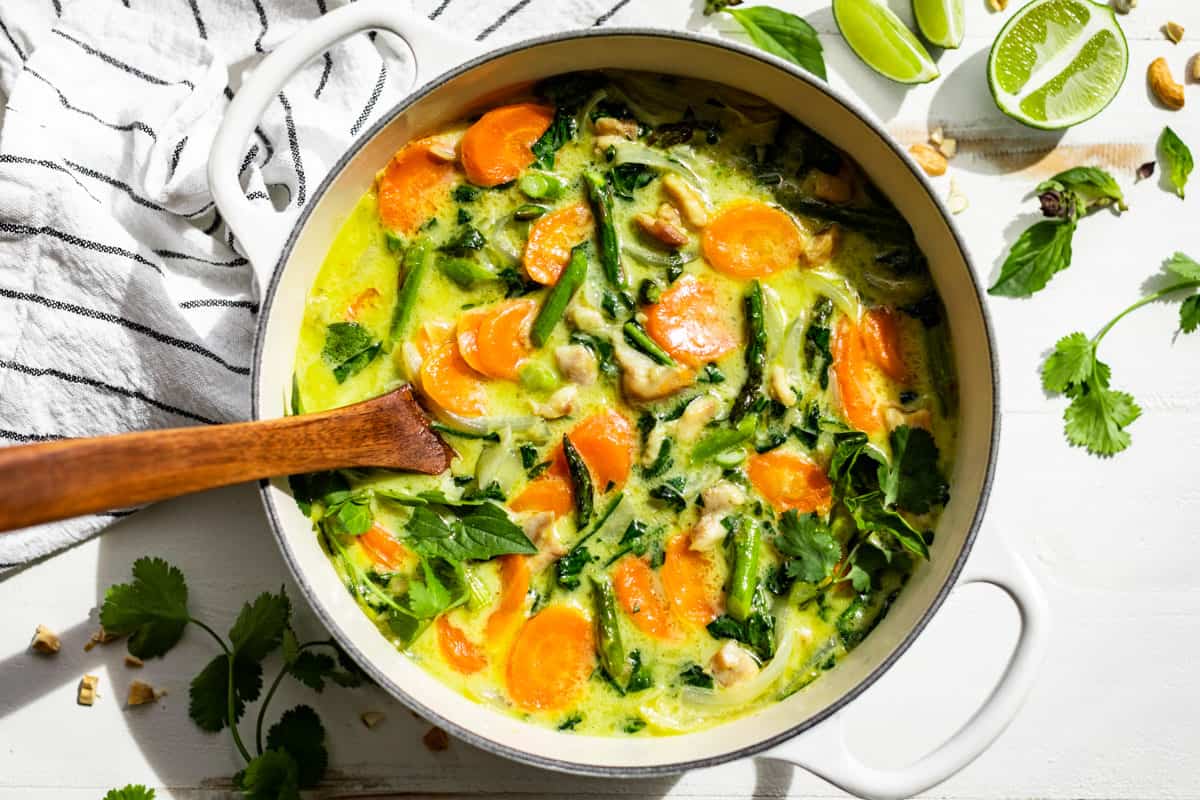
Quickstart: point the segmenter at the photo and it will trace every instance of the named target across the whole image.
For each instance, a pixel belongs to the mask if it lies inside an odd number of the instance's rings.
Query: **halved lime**
[[[920,32],[929,42],[942,48],[955,49],[961,45],[964,35],[964,0],[912,0],[913,12]]]
[[[870,67],[884,76],[901,83],[924,83],[939,77],[938,68],[918,39],[888,7],[877,0],[833,0],[833,13],[839,29],[853,51]]]
[[[1113,9],[1087,0],[1034,0],[1014,15],[1001,31],[991,49],[988,66],[989,85],[996,103],[1004,113],[1032,127],[1043,129],[1062,129],[1090,119],[1106,107],[1117,94],[1125,79],[1129,63],[1128,45]]]

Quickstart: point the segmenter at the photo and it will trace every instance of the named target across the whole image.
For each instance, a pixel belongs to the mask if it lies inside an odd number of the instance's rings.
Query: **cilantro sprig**
[[[327,762],[324,729],[314,709],[302,704],[284,713],[268,731],[264,748],[263,731],[268,707],[282,681],[289,675],[319,693],[329,681],[342,686],[356,686],[363,680],[360,672],[331,639],[299,643],[291,626],[291,603],[282,587],[278,593],[265,592],[243,606],[225,638],[189,612],[187,586],[182,572],[162,559],[143,557],[134,562],[131,582],[109,587],[99,617],[107,633],[128,636],[128,652],[140,658],[162,657],[178,643],[191,623],[210,635],[221,650],[193,679],[189,690],[189,716],[203,730],[215,732],[227,727],[247,766],[234,779],[246,797],[276,800],[298,800],[299,789],[315,785],[323,777]],[[253,756],[237,728],[248,704],[259,699],[263,684],[263,664],[269,655],[282,648],[282,663],[258,710]],[[144,800],[154,793],[136,785],[110,792],[106,800]]]
[[[1138,300],[1117,314],[1091,338],[1078,331],[1062,337],[1044,363],[1042,373],[1043,388],[1049,393],[1065,395],[1070,401],[1064,413],[1066,439],[1073,445],[1083,447],[1096,456],[1109,457],[1126,449],[1132,441],[1127,429],[1142,413],[1132,394],[1112,388],[1110,367],[1096,356],[1099,344],[1118,322],[1137,309],[1175,294],[1200,288],[1200,264],[1185,254],[1178,252],[1164,262],[1163,267],[1168,274],[1180,279]],[[1200,294],[1192,293],[1180,305],[1179,328],[1184,333],[1190,333],[1200,327]]]
[[[1044,219],[1029,227],[1014,243],[989,294],[1012,297],[1027,297],[1044,288],[1053,276],[1069,267],[1072,259],[1072,240],[1080,219],[1103,208],[1114,207],[1120,212],[1127,209],[1121,188],[1108,172],[1094,167],[1076,167],[1060,173],[1035,187]]]

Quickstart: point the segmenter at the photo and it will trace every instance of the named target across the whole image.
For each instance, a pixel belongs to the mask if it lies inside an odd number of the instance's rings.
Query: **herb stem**
[[[189,620],[210,634],[219,645],[224,653],[228,662],[227,673],[227,723],[236,747],[247,763],[253,760],[248,750],[241,739],[237,726],[234,687],[234,654],[219,635],[208,625],[199,620],[189,617]]]
[[[1173,284],[1142,298],[1129,306],[1108,322],[1091,340],[1093,346],[1097,346],[1107,333],[1121,320],[1132,312],[1142,307],[1173,293],[1180,291],[1200,288],[1200,280],[1188,280]]]
[[[259,712],[257,716],[255,734],[255,742],[257,753],[261,756],[263,752],[262,734],[266,710],[272,700],[273,696],[283,679],[289,672],[290,664],[285,663],[273,681],[260,705]],[[329,644],[329,640],[315,640],[298,645],[297,653],[309,647]]]

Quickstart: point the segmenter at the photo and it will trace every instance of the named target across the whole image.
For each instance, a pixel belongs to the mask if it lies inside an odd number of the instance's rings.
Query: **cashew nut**
[[[1185,102],[1184,87],[1175,81],[1170,72],[1170,68],[1165,58],[1159,57],[1150,64],[1148,71],[1148,79],[1150,87],[1156,98],[1166,107],[1173,110],[1178,110],[1184,107]]]

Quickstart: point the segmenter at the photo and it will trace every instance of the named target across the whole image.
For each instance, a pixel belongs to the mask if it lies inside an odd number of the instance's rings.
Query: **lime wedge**
[[[912,6],[918,29],[927,41],[942,48],[955,49],[961,45],[964,35],[964,0],[912,0]]]
[[[1061,129],[1086,121],[1104,109],[1118,93],[1126,76],[1129,59],[1127,42],[1112,8],[1086,0],[1034,0],[1014,15],[1001,31],[991,49],[988,66],[989,85],[995,102],[1004,113],[1032,127],[1044,129]]]
[[[864,63],[887,78],[906,84],[925,83],[938,77],[940,73],[928,53],[917,38],[889,8],[877,0],[833,0],[833,13],[839,29],[851,48]]]

